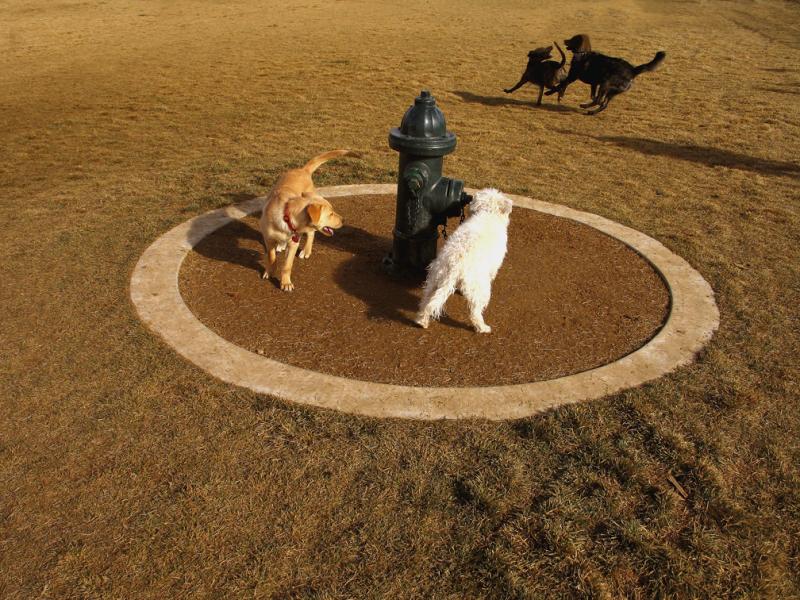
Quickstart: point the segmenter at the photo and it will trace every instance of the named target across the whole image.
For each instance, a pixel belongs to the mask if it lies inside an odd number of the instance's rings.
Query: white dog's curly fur
[[[507,230],[513,201],[496,189],[488,188],[478,192],[470,205],[470,215],[446,241],[439,254],[430,265],[416,322],[423,328],[427,328],[431,317],[438,320],[448,299],[458,288],[469,303],[471,322],[477,332],[488,333],[492,330],[484,321],[483,313],[490,300],[492,283],[504,259],[507,248]]]

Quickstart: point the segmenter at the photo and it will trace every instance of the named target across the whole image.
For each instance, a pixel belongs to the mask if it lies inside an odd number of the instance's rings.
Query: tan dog
[[[280,286],[282,291],[293,291],[294,286],[291,280],[291,271],[300,241],[300,236],[305,234],[306,238],[300,258],[309,258],[312,251],[315,232],[319,231],[328,236],[333,236],[333,230],[342,227],[342,219],[327,200],[316,192],[311,176],[317,168],[330,159],[346,155],[359,156],[349,150],[334,150],[314,157],[301,168],[290,170],[281,176],[268,195],[260,221],[260,228],[264,241],[267,263],[262,278],[276,276],[277,251],[287,249],[286,256],[280,271]]]

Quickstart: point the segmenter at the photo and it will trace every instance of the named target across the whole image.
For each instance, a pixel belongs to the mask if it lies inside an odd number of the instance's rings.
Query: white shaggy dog
[[[424,328],[428,327],[430,318],[439,319],[447,300],[458,288],[467,300],[470,310],[470,320],[478,333],[489,333],[492,329],[484,322],[483,313],[490,300],[492,283],[504,259],[507,248],[507,230],[513,201],[494,188],[480,190],[470,204],[470,215],[445,242],[440,252],[430,265],[416,322]]]

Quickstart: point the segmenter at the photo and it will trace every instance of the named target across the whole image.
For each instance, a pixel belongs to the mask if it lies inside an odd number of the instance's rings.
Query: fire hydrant
[[[389,146],[399,152],[399,163],[396,217],[391,254],[384,262],[390,273],[423,275],[427,266],[436,256],[439,225],[446,226],[447,218],[463,215],[464,207],[473,198],[464,192],[464,181],[442,177],[443,157],[456,148],[456,135],[446,130],[445,118],[430,91],[423,90],[403,117],[400,128],[392,128],[389,134]]]

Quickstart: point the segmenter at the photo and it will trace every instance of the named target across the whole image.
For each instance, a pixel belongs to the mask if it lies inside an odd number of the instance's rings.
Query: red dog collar
[[[285,207],[284,215],[283,219],[286,223],[290,230],[293,234],[291,238],[294,243],[299,243],[299,235],[296,228],[292,223],[289,213],[288,203]]]

